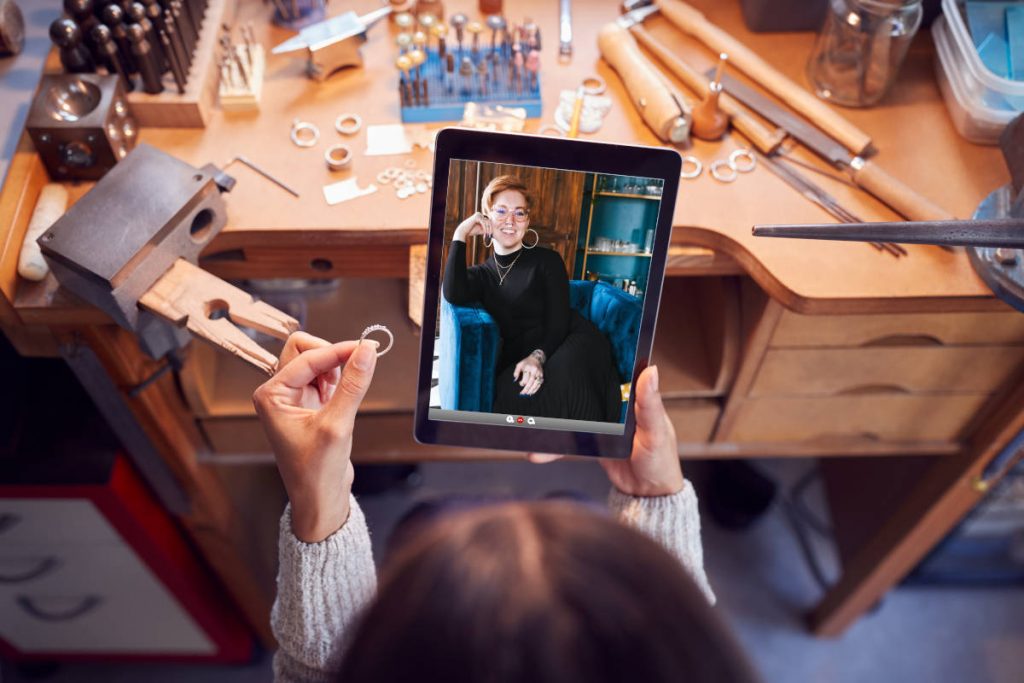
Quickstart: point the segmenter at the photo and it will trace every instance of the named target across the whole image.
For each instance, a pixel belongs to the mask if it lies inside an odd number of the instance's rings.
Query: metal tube
[[[946,246],[963,246],[1024,248],[1024,219],[1010,219],[961,220],[945,221],[856,223],[838,225],[832,224],[784,225],[755,225],[752,230],[755,236],[851,241],[878,241]]]

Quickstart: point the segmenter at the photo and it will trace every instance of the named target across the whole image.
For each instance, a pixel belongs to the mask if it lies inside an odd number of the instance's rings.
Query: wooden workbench
[[[824,222],[832,219],[765,169],[759,168],[727,185],[707,175],[683,183],[676,209],[666,302],[696,301],[663,306],[655,357],[663,371],[663,387],[680,436],[680,454],[696,457],[835,456],[826,472],[845,572],[811,617],[816,633],[837,634],[880,598],[973,506],[982,493],[971,483],[989,460],[1024,426],[1024,391],[1021,384],[1024,320],[992,296],[961,253],[908,245],[909,257],[898,260],[860,244],[754,239],[749,230],[754,223]],[[198,166],[246,155],[301,192],[297,200],[238,163],[228,169],[240,182],[227,197],[230,223],[204,254],[203,266],[227,279],[340,278],[341,285],[305,303],[310,331],[332,339],[352,336],[372,321],[389,324],[399,341],[366,400],[355,450],[357,459],[379,461],[510,456],[422,447],[411,442],[411,419],[418,330],[406,317],[410,248],[425,242],[429,195],[400,200],[391,188],[329,208],[320,187],[353,174],[365,186],[383,169],[413,159],[418,169],[431,169],[431,154],[419,148],[409,157],[363,157],[367,126],[398,121],[392,28],[379,24],[362,50],[367,64],[318,84],[305,78],[303,57],[270,56],[259,113],[214,115],[207,129],[143,129],[141,139]],[[263,636],[271,592],[252,577],[242,558],[240,520],[205,459],[267,451],[255,425],[249,396],[260,377],[233,360],[193,343],[177,386],[169,374],[130,394],[159,364],[142,357],[132,337],[49,279],[33,285],[15,277],[17,250],[45,172],[24,140],[0,198],[0,324],[23,354],[53,352],[53,339],[86,345],[96,353],[129,409],[193,502],[183,521]],[[892,95],[878,108],[842,112],[875,140],[877,164],[958,216],[969,216],[982,197],[1009,179],[996,148],[971,145],[956,134],[937,89],[930,38],[925,30],[915,42]],[[657,145],[631,105],[617,76],[597,56],[596,30],[616,15],[614,1],[574,3],[575,54],[569,66],[556,61],[557,2],[523,2],[543,30],[544,119],[528,121],[527,132],[549,122],[559,93],[595,73],[605,80],[614,105],[596,139]],[[813,37],[809,34],[749,34],[743,27],[737,3],[693,3],[799,83]],[[867,374],[921,367],[898,382],[792,387],[786,362],[796,370],[817,362],[821,375],[840,365]],[[835,429],[810,436],[760,427],[764,407],[805,412],[820,405],[837,420]],[[843,182],[807,173],[865,221],[896,218],[883,204]],[[703,68],[713,64],[712,55],[654,16],[647,27]],[[271,47],[291,35],[262,21],[269,6],[253,2],[240,7],[240,19],[253,18],[264,46]],[[695,142],[683,151],[708,163],[747,143],[735,135],[720,143]],[[344,141],[357,153],[350,172],[332,174],[323,164],[323,150]],[[319,125],[322,141],[309,150],[288,141],[290,123],[295,117]],[[365,128],[351,139],[335,134],[333,120],[344,111],[360,114]],[[891,415],[904,416],[890,431],[847,427],[857,418],[870,425]],[[908,429],[908,419],[952,424],[946,432]],[[860,489],[836,485],[841,480],[873,483]],[[822,162],[798,150],[796,156],[824,170]],[[863,505],[867,491],[877,491],[878,505]],[[980,380],[963,390],[976,365]],[[366,11],[377,5],[368,0],[351,5]]]

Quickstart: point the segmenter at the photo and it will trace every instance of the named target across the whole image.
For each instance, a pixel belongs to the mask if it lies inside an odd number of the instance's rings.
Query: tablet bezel
[[[422,444],[438,444],[504,450],[624,458],[630,455],[635,429],[634,396],[632,391],[628,401],[623,434],[617,435],[588,432],[432,420],[429,416],[434,337],[432,331],[436,328],[441,290],[443,239],[451,160],[468,160],[582,172],[658,178],[665,182],[656,226],[647,288],[645,292],[632,381],[634,387],[639,372],[649,365],[681,170],[681,156],[672,148],[656,148],[544,136],[445,128],[436,137],[422,329],[432,332],[421,332],[414,430],[415,439]]]

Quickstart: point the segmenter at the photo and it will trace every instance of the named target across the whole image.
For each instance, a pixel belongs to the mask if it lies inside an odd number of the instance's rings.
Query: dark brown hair
[[[377,596],[350,640],[339,678],[347,683],[444,681],[448,683],[599,683],[616,681],[726,683],[756,680],[731,635],[678,561],[652,540],[604,516],[571,502],[504,503],[446,516],[430,523],[395,553],[384,567]]]

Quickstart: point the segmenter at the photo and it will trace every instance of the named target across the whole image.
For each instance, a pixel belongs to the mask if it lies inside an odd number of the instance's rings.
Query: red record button
[[[520,417],[517,417],[516,421],[518,424],[522,424],[524,422],[524,418],[522,416],[518,416]]]

